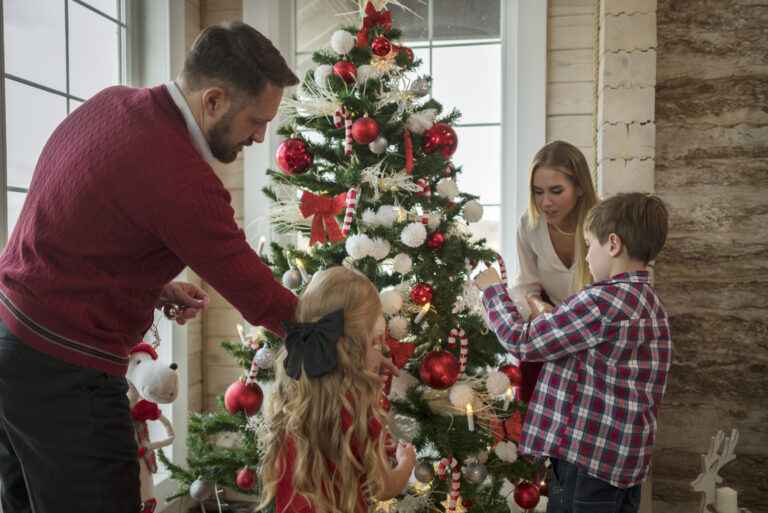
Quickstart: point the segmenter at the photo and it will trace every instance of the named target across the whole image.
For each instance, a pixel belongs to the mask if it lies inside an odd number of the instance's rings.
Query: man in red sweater
[[[154,308],[170,302],[186,306],[179,323],[194,317],[208,302],[206,294],[193,285],[171,282],[187,265],[231,302],[249,322],[280,332],[281,321],[293,318],[295,296],[280,285],[249,245],[235,221],[229,194],[210,166],[212,161],[232,162],[244,146],[262,142],[268,124],[275,116],[285,88],[299,81],[270,41],[247,24],[236,23],[208,28],[196,40],[176,81],[153,88],[108,87],[68,116],[52,134],[40,156],[21,217],[0,259],[0,471],[3,511],[17,513],[137,513],[140,509],[137,451],[127,400],[125,374],[129,352],[152,324]]]

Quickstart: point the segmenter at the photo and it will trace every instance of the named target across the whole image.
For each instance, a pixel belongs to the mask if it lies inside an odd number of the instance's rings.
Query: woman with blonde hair
[[[367,511],[371,498],[386,500],[402,492],[414,467],[416,455],[413,446],[400,444],[396,452],[397,465],[393,467],[386,456],[382,412],[379,405],[382,388],[378,373],[381,356],[376,347],[384,337],[384,323],[378,291],[368,278],[358,272],[342,267],[335,267],[317,273],[301,297],[296,312],[296,323],[288,323],[286,342],[278,357],[276,381],[267,416],[270,425],[266,453],[261,466],[262,488],[262,508],[275,499],[276,513],[357,513]]]
[[[525,297],[531,317],[550,311],[565,299],[592,281],[585,258],[587,250],[583,230],[584,223],[587,213],[598,201],[587,162],[582,152],[570,143],[555,140],[541,148],[534,157],[530,169],[529,178],[530,192],[527,212],[521,218],[517,234],[518,272],[515,282],[515,295]],[[528,403],[533,394],[541,364],[537,362],[521,362],[523,381],[520,398]]]

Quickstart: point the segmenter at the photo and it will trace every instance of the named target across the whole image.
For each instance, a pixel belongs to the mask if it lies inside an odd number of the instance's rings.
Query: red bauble
[[[427,246],[432,249],[436,250],[441,248],[445,242],[445,236],[440,232],[435,232],[431,235],[430,235],[427,241]]]
[[[461,501],[464,508],[468,510],[468,509],[472,508],[473,504],[474,503],[470,500],[463,498],[462,497]]]
[[[456,151],[458,143],[457,135],[452,127],[444,123],[436,123],[424,133],[423,146],[424,153],[432,153],[439,150],[445,158],[451,157]]]
[[[356,66],[352,63],[348,61],[338,61],[333,67],[333,73],[348,83],[352,83],[356,81],[357,70]]]
[[[238,380],[229,386],[225,393],[224,400],[225,407],[229,413],[233,415],[240,411],[244,411],[246,415],[250,416],[255,414],[260,409],[263,399],[263,393],[260,387],[255,383],[246,384],[243,380]]]
[[[255,476],[255,472],[247,467],[245,467],[238,471],[236,478],[236,485],[241,489],[245,491],[250,491],[254,489],[256,483]]]
[[[527,482],[523,482],[515,487],[514,498],[515,502],[523,509],[533,509],[538,504],[540,497],[539,487],[532,483]]]
[[[391,52],[392,48],[392,44],[386,37],[382,36],[378,36],[372,41],[371,46],[372,53],[377,56],[382,57],[386,56]]]
[[[352,124],[351,131],[352,136],[356,143],[361,144],[368,144],[375,140],[379,135],[380,131],[378,123],[372,118],[366,116],[357,120]]]
[[[460,372],[459,363],[454,355],[445,351],[432,351],[425,356],[422,362],[419,372],[420,377],[423,383],[433,388],[441,390],[451,387],[458,379]]]
[[[416,179],[416,183],[422,190],[418,192],[415,195],[423,197],[431,195],[431,189],[426,179],[422,178]]]
[[[406,55],[408,59],[408,64],[413,63],[415,56],[413,51],[411,48],[402,46],[394,46],[393,44],[393,48],[399,53],[400,52],[404,52]]]
[[[520,368],[511,364],[507,364],[501,366],[498,370],[508,376],[511,386],[522,386],[522,374]]]
[[[302,174],[313,164],[313,156],[308,150],[306,143],[302,139],[296,138],[291,138],[282,142],[279,146],[276,153],[276,160],[279,167],[283,172],[289,175]]]
[[[417,283],[413,288],[410,293],[410,297],[413,302],[418,305],[423,305],[432,301],[433,290],[432,286],[426,283]]]

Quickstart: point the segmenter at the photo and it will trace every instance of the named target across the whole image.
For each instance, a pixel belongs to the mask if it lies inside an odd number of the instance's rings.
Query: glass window
[[[6,158],[0,170],[5,174],[8,189],[0,202],[0,208],[6,209],[8,230],[15,225],[41,151],[51,133],[66,116],[99,90],[124,82],[127,44],[124,0],[7,0],[2,3],[4,51],[2,56],[4,67],[5,102],[0,107],[0,122],[4,123],[6,136]]]

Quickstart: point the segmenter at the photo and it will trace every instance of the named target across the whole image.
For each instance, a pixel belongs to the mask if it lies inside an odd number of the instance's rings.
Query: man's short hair
[[[298,84],[299,80],[287,64],[284,58],[268,38],[249,25],[241,22],[231,22],[222,24],[209,26],[200,33],[194,42],[185,60],[182,76],[186,86],[193,91],[212,85],[236,88],[235,94],[241,92],[253,96],[260,95],[268,81],[277,87],[286,87]]]
[[[642,193],[620,193],[600,202],[589,212],[585,225],[585,231],[592,234],[601,244],[605,244],[610,234],[614,233],[619,236],[627,250],[629,257],[647,263],[655,259],[664,246],[667,237],[668,227],[668,211],[663,201],[658,196]]]

